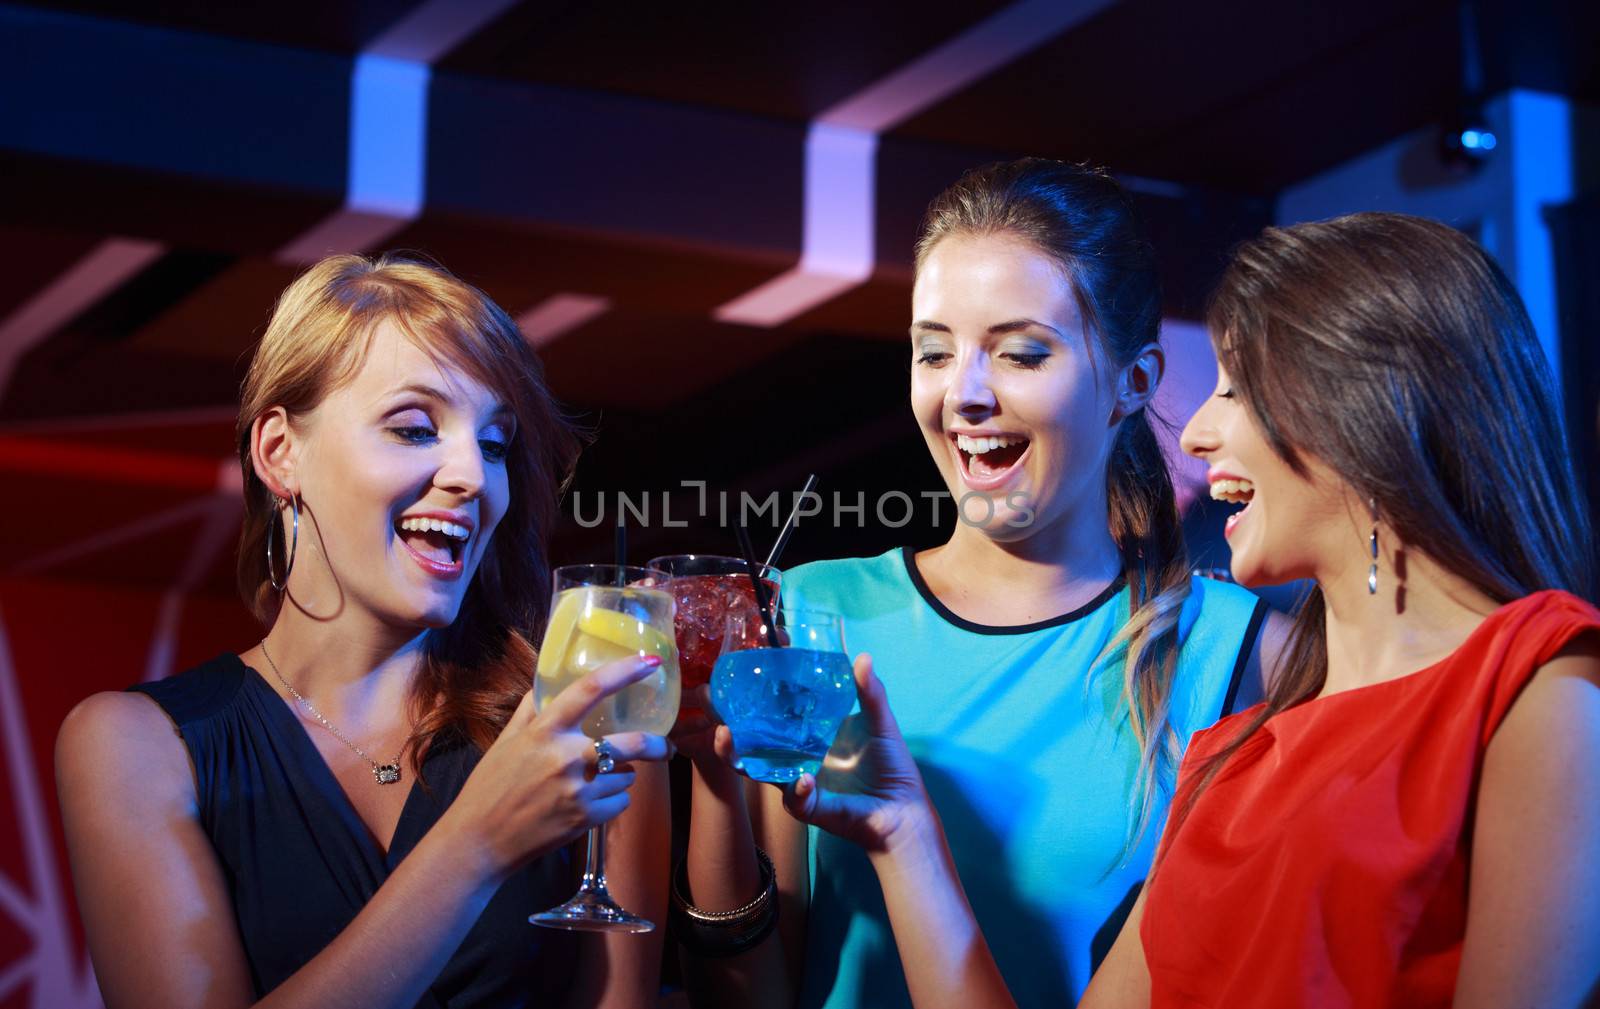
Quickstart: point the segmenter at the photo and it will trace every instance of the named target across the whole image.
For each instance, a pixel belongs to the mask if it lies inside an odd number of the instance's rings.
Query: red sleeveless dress
[[[1317,699],[1277,714],[1255,733],[1208,786],[1175,836],[1168,830],[1159,867],[1150,881],[1141,933],[1152,985],[1152,1009],[1330,1007],[1448,1007],[1452,1001],[1465,931],[1474,801],[1487,744],[1531,675],[1579,633],[1600,629],[1600,611],[1570,594],[1544,590],[1496,609],[1449,657],[1414,674]],[[1184,805],[1202,761],[1230,742],[1260,707],[1233,715],[1194,735],[1180,771],[1175,811]]]

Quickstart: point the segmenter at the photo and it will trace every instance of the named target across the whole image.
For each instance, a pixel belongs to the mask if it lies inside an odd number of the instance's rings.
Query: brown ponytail
[[[937,242],[952,234],[1004,234],[1024,239],[1057,261],[1071,278],[1092,359],[1120,368],[1130,363],[1149,345],[1159,343],[1162,299],[1154,252],[1128,192],[1103,169],[1033,158],[987,166],[968,173],[931,203],[915,251],[919,269]],[[1178,616],[1190,592],[1189,566],[1169,471],[1147,407],[1122,421],[1107,463],[1108,527],[1120,550],[1132,598],[1132,614],[1095,665],[1121,660],[1129,724],[1141,751],[1127,848],[1130,852],[1149,823],[1158,790],[1169,789],[1176,764],[1178,740],[1171,723],[1170,709],[1178,647]]]

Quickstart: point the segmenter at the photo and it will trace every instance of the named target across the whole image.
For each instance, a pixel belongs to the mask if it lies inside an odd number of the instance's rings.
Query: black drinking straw
[[[789,516],[765,562],[767,567],[775,567],[797,523],[799,503],[813,491],[818,479],[816,474],[812,473],[808,477],[804,486]]]
[[[764,581],[759,576],[753,548],[748,531],[742,522],[736,526],[736,533],[740,548],[747,565],[747,571],[752,581],[761,618],[768,629],[768,647],[780,647],[773,612],[771,598]]]
[[[621,569],[626,565],[627,551],[627,537],[625,521],[624,517],[619,512],[614,534],[614,562],[617,568],[618,584],[626,584],[626,573]]]

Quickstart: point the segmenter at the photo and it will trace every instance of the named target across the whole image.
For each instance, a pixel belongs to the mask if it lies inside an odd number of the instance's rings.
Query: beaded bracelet
[[[692,905],[685,895],[688,889],[686,862],[680,862],[673,875],[672,896],[672,913],[674,930],[680,942],[690,951],[703,957],[716,958],[735,956],[756,947],[770,934],[778,919],[778,897],[774,867],[766,853],[757,847],[756,852],[763,879],[761,891],[752,901],[738,908],[725,911],[706,911]]]

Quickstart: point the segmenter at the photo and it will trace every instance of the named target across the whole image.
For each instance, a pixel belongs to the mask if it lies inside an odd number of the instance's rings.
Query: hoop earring
[[[274,577],[274,562],[272,542],[274,530],[279,524],[275,515],[266,535],[266,556],[269,581],[275,591],[282,592],[286,591],[297,551],[299,511],[297,495],[292,494],[290,499],[292,508],[292,535],[290,549],[282,584]],[[281,502],[277,511],[282,510]]]
[[[1379,553],[1377,511],[1375,497],[1369,501],[1373,519],[1373,526],[1370,538],[1370,549],[1371,563],[1368,574],[1367,583],[1369,594],[1373,595],[1377,594],[1378,559]]]

